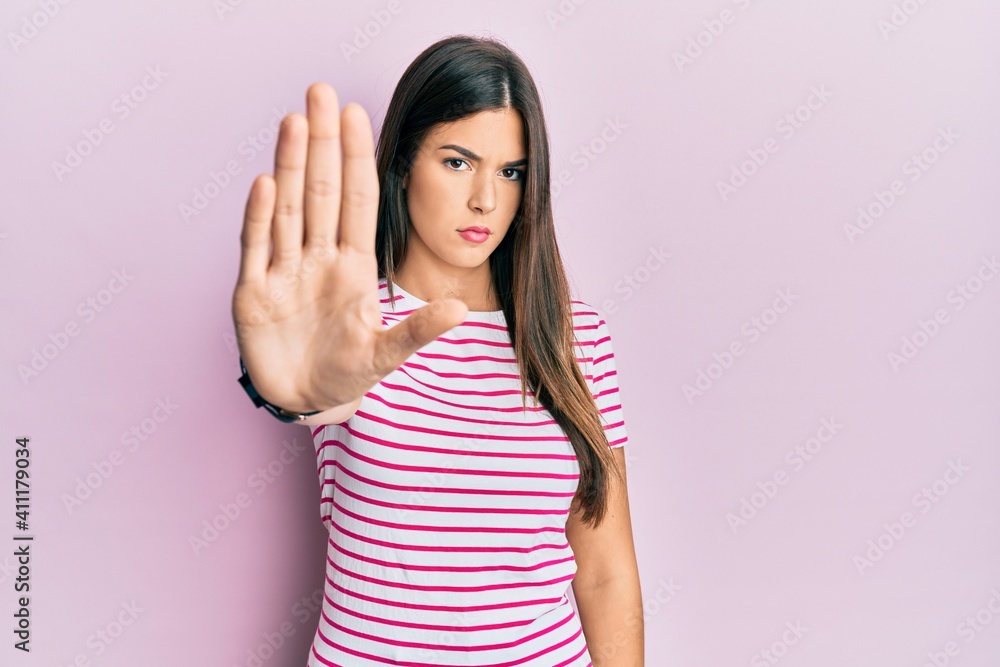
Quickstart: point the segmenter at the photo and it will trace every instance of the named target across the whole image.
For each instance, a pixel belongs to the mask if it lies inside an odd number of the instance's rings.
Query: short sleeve
[[[603,423],[609,446],[615,448],[625,445],[628,439],[616,365],[610,329],[601,312],[595,312],[596,327],[593,331],[592,359],[590,364],[592,393]]]

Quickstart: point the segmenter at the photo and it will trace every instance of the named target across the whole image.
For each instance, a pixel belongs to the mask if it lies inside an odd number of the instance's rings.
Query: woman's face
[[[427,134],[403,183],[411,222],[406,261],[419,264],[432,263],[447,271],[448,267],[474,268],[485,263],[504,237],[520,205],[527,162],[522,119],[517,111],[508,109],[483,112],[439,126]],[[468,234],[463,237],[462,230],[471,227],[482,227],[488,230],[486,235]]]

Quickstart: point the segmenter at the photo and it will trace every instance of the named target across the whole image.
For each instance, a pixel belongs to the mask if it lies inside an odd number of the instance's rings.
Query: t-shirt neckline
[[[393,281],[393,291],[396,296],[395,305],[396,310],[415,310],[428,305],[428,302],[421,300],[408,292]],[[469,310],[466,316],[466,320],[481,321],[495,321],[505,319],[504,310],[490,311],[475,311]],[[387,285],[384,289],[388,295]],[[383,278],[381,283],[385,284],[385,279]],[[393,304],[389,304],[391,309]]]

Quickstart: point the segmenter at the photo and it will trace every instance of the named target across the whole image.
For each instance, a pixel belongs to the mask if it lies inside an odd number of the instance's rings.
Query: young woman
[[[284,119],[276,149],[275,175],[259,175],[250,190],[242,235],[242,260],[232,306],[248,393],[280,418],[309,425],[316,446],[321,488],[321,519],[330,532],[324,602],[308,665],[631,667],[644,665],[642,604],[626,489],[624,446],[627,441],[608,323],[586,302],[571,299],[555,236],[550,200],[548,138],[537,90],[523,62],[501,42],[457,35],[429,46],[407,69],[393,94],[375,152],[369,118],[360,105],[348,104],[341,115],[334,89],[322,83],[309,86],[306,117],[292,113]],[[566,596],[571,584],[578,614]]]

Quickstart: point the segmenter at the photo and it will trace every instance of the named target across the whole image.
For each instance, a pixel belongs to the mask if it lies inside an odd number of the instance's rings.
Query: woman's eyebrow
[[[461,154],[471,160],[479,162],[483,159],[471,151],[458,145],[448,144],[438,148],[438,150],[453,150]],[[527,158],[508,162],[501,166],[503,168],[509,168],[527,165]]]

